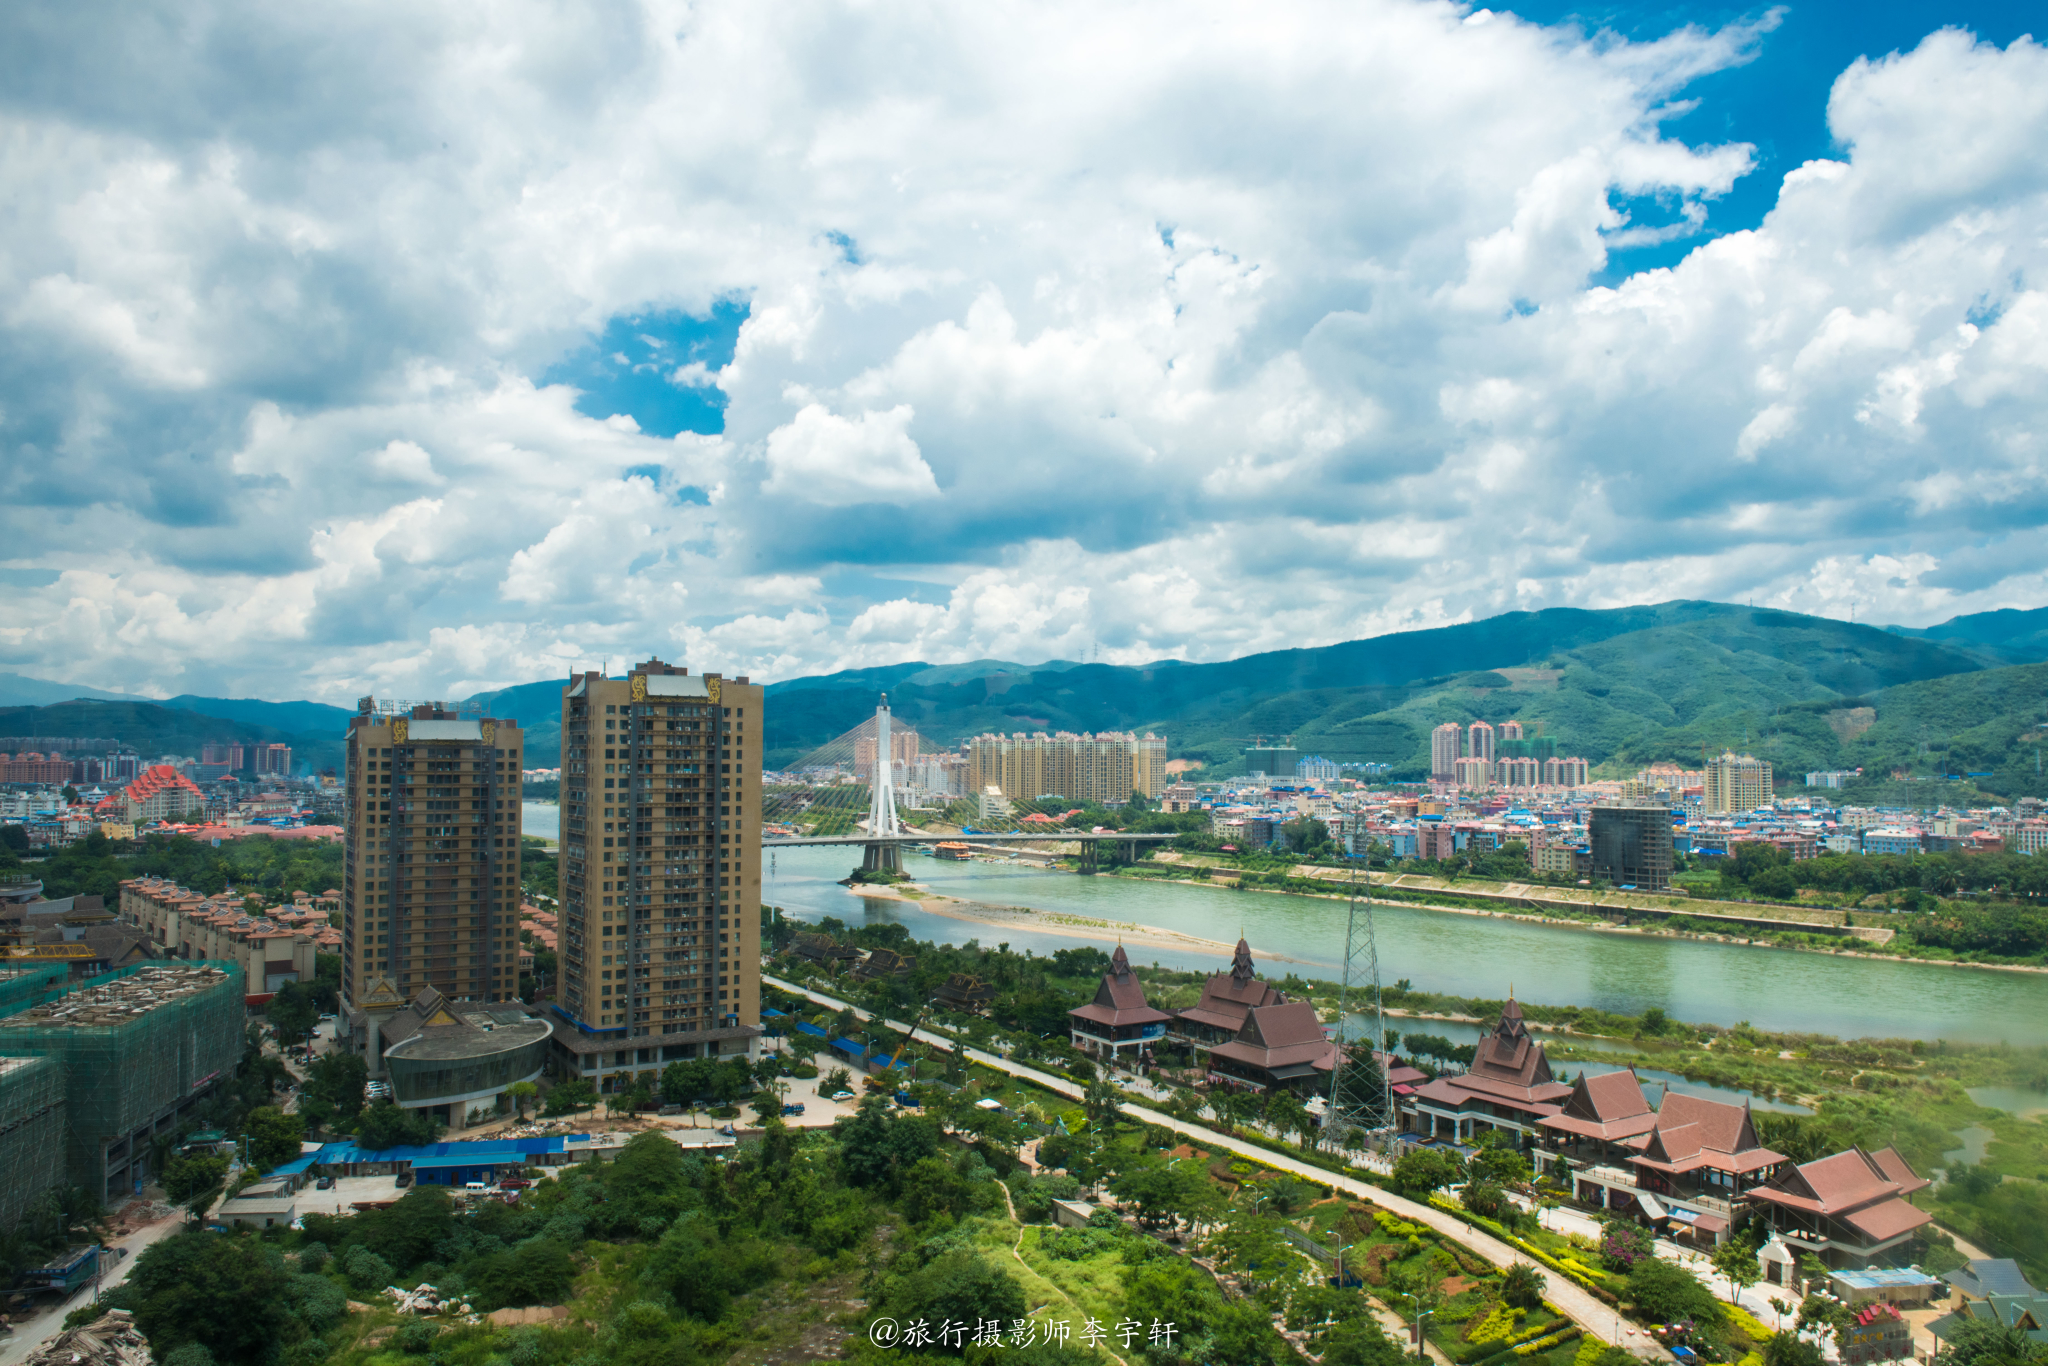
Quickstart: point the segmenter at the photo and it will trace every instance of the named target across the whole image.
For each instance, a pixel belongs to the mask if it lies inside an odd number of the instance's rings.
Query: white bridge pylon
[[[897,814],[893,780],[891,717],[886,694],[882,694],[875,716],[876,739],[874,772],[871,783],[871,807],[867,822],[867,833],[878,836],[897,836],[903,833]]]
[[[893,782],[893,761],[890,714],[886,694],[881,694],[875,718],[876,737],[875,767],[871,782],[871,803],[866,832],[871,836],[887,838],[900,836],[903,832],[897,813]],[[897,843],[868,843],[863,856],[863,871],[900,873],[902,869],[901,849]]]

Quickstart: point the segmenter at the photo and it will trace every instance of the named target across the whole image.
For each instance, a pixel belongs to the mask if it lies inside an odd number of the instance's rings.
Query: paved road
[[[64,1318],[72,1311],[90,1302],[94,1291],[87,1286],[74,1293],[71,1297],[39,1314],[17,1322],[13,1334],[0,1338],[0,1366],[17,1366],[61,1331]],[[178,1232],[185,1222],[183,1210],[171,1217],[147,1226],[108,1245],[126,1249],[127,1255],[104,1272],[100,1287],[102,1293],[125,1281],[143,1249],[160,1239]]]
[[[1340,1175],[1291,1157],[1144,1106],[1127,1105],[1127,1112],[1148,1123],[1158,1124],[1199,1142],[1204,1148],[1219,1148],[1334,1188],[1448,1235],[1495,1265],[1503,1267],[1531,1259],[1496,1238],[1432,1206],[1411,1201],[1362,1180]],[[1666,1362],[1676,1361],[1668,1351],[1638,1334],[1632,1339],[1614,1310],[1578,1285],[1539,1267],[1546,1283],[1546,1298],[1589,1334],[1623,1345],[1639,1356]],[[1071,1081],[959,1043],[954,1044],[964,1057],[1078,1100],[1083,1089]],[[873,1019],[869,1011],[764,973],[762,981],[835,1010],[850,1008],[863,1020]],[[883,1026],[907,1032],[909,1024],[883,1018]],[[947,1034],[952,1032],[927,1022],[921,1032]]]

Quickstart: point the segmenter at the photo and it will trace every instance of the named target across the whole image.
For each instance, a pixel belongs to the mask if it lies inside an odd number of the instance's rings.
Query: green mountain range
[[[1551,609],[1316,648],[1262,653],[1220,663],[1123,666],[1057,661],[1035,666],[992,660],[943,665],[908,662],[769,684],[766,756],[771,767],[792,764],[871,716],[879,692],[888,692],[896,716],[941,746],[987,731],[1149,730],[1168,736],[1171,757],[1196,761],[1207,776],[1242,773],[1244,748],[1281,742],[1336,761],[1388,763],[1397,779],[1427,776],[1430,730],[1439,723],[1518,720],[1611,775],[1664,759],[1696,767],[1704,755],[1732,747],[1772,760],[1783,780],[1816,769],[1861,767],[1875,777],[1981,774],[1977,787],[2010,795],[2042,791],[2035,752],[2048,711],[2048,611],[1978,613],[1923,630],[1876,627],[1730,604],[1682,601],[1605,610]],[[147,754],[194,753],[208,740],[284,741],[316,768],[339,764],[347,710],[318,703],[179,697],[160,704],[126,699],[0,708],[0,736],[111,734]],[[517,685],[464,699],[523,726],[529,767],[558,763],[561,679]]]
[[[15,751],[38,747],[27,742],[42,737],[102,738],[116,741],[134,748],[146,761],[172,754],[198,758],[207,743],[239,741],[248,744],[284,743],[293,747],[294,768],[341,768],[343,751],[341,727],[334,726],[315,733],[293,732],[270,726],[206,715],[195,711],[152,702],[80,699],[41,706],[0,707],[0,749]]]

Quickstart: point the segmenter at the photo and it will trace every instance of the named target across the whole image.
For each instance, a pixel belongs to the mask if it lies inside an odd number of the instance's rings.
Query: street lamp
[[[1436,1312],[1432,1309],[1425,1310],[1421,1308],[1421,1299],[1412,1292],[1399,1292],[1405,1297],[1415,1301],[1417,1311],[1414,1323],[1414,1334],[1418,1351],[1418,1361],[1427,1360],[1426,1345],[1423,1337],[1422,1320]]]
[[[1344,1285],[1343,1254],[1356,1246],[1356,1242],[1352,1244],[1339,1244],[1334,1250],[1334,1269],[1337,1288],[1342,1289]]]

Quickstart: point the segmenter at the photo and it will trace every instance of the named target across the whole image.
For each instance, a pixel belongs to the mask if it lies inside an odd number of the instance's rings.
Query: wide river
[[[1855,1037],[1933,1038],[2032,1045],[2048,1043],[2048,974],[1958,968],[1561,927],[1381,904],[1375,908],[1382,981],[1409,979],[1416,988],[1496,999],[1513,989],[1524,1001],[1585,1005],[1632,1014],[1657,1006],[1676,1019]],[[906,869],[931,891],[963,899],[1154,926],[1231,943],[1242,933],[1254,949],[1298,960],[1302,975],[1334,979],[1340,971],[1348,911],[1341,901],[1062,873],[1013,863],[944,861],[908,852]],[[1108,949],[1115,935],[1093,938],[993,927],[925,912],[911,903],[856,895],[836,883],[859,861],[858,847],[773,848],[763,855],[763,900],[799,918],[902,922],[916,939],[947,943],[1002,941],[1043,954],[1089,942]],[[1147,948],[1132,956],[1175,969],[1221,971],[1228,960]]]

